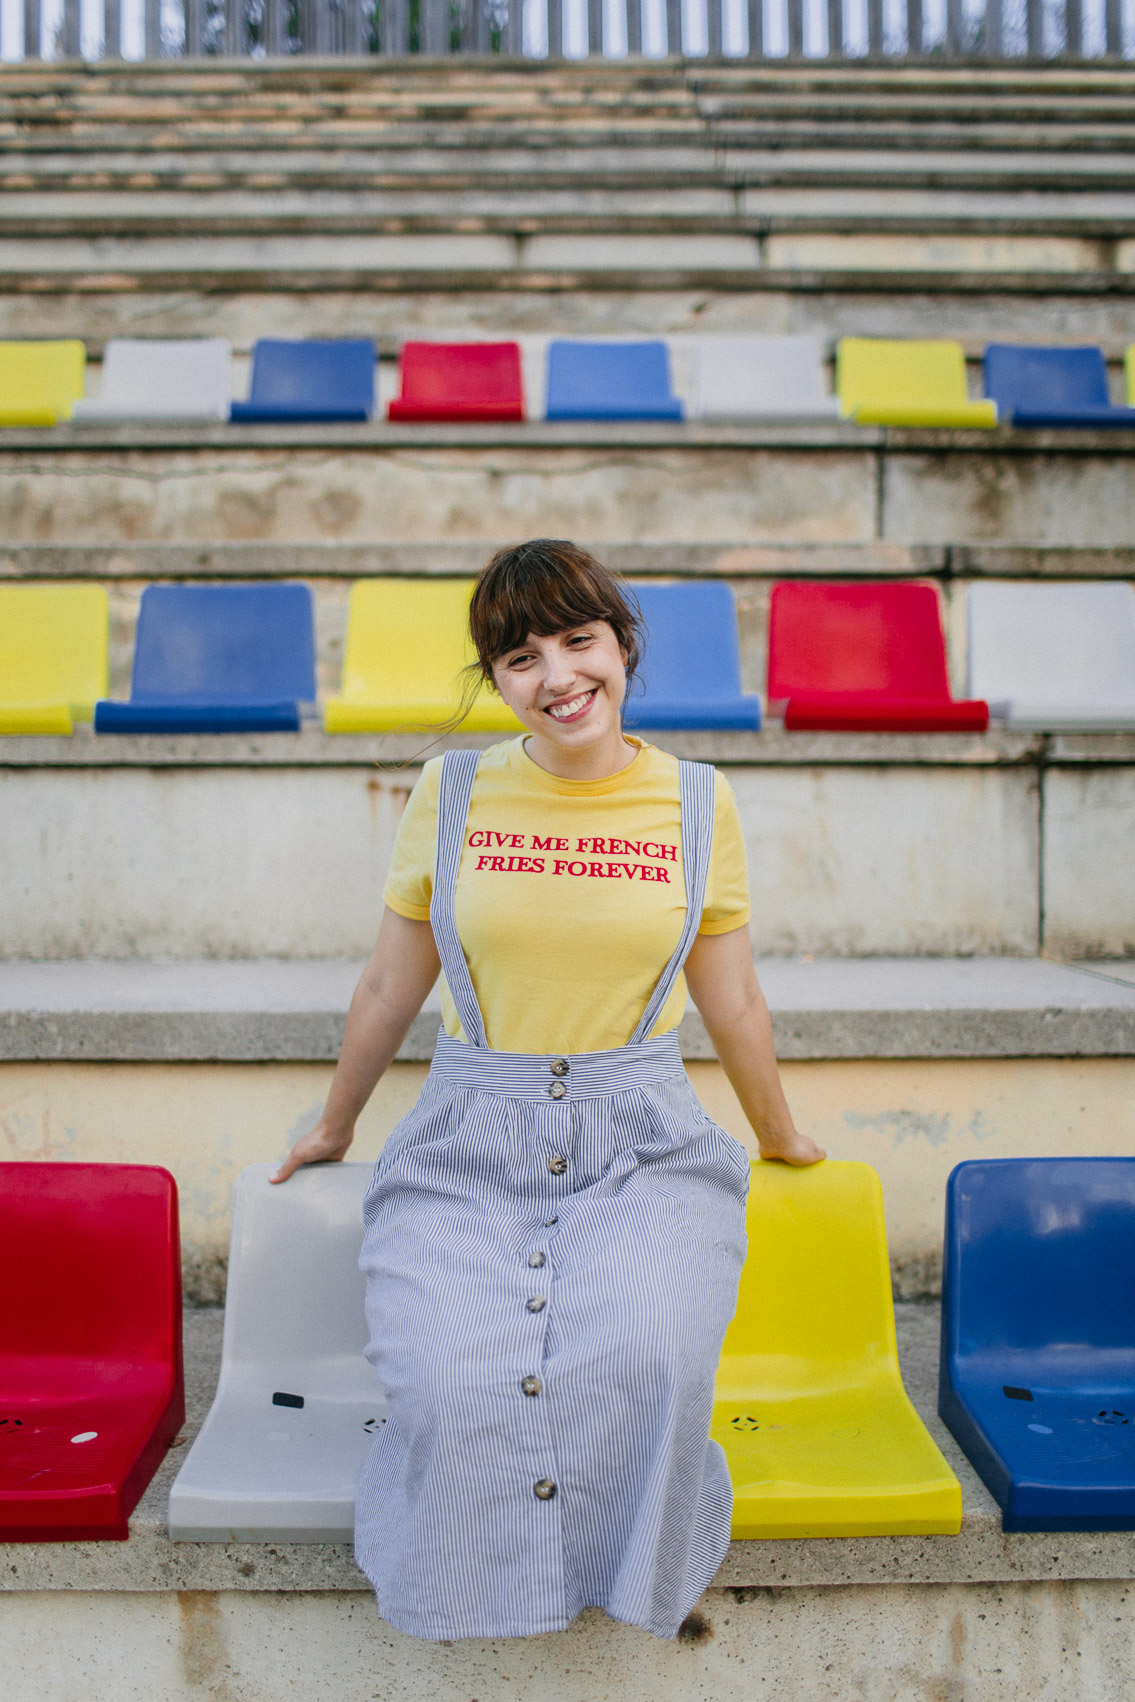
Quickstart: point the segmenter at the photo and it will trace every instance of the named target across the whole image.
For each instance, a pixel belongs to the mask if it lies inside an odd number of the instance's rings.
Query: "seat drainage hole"
[[[88,1442],[97,1438],[98,1431],[85,1431],[74,1435],[71,1439],[72,1444],[82,1444]]]
[[[276,1406],[297,1409],[303,1409],[306,1400],[303,1396],[283,1391],[275,1391],[272,1396],[272,1404]]]
[[[370,1418],[364,1422],[363,1427],[364,1431],[369,1434],[375,1434],[386,1422],[385,1416],[381,1418]]]
[[[739,1431],[746,1431],[750,1432],[757,1431],[760,1427],[759,1421],[751,1415],[737,1415],[731,1421],[731,1427]]]
[[[1101,1409],[1094,1417],[1092,1422],[1098,1425],[1123,1426],[1131,1423],[1130,1417],[1118,1409]]]
[[[24,1427],[24,1421],[18,1417],[0,1417],[0,1438],[4,1435],[15,1435],[17,1430]]]

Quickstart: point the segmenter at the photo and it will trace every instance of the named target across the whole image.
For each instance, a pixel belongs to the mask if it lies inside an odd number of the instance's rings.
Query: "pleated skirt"
[[[443,1036],[422,1096],[382,1150],[366,1200],[362,1266],[367,1278],[368,1354],[385,1386],[391,1410],[365,1467],[357,1500],[356,1551],[384,1618],[405,1632],[427,1639],[523,1636],[564,1628],[589,1604],[665,1639],[671,1637],[716,1572],[728,1544],[732,1498],[724,1454],[708,1437],[715,1373],[746,1250],[744,1212],[750,1165],[742,1147],[708,1118],[685,1075],[675,1035],[634,1046],[560,1059],[477,1050]]]

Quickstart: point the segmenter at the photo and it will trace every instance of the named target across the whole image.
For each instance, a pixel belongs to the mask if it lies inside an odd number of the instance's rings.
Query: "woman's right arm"
[[[283,1183],[303,1164],[343,1160],[354,1137],[355,1124],[381,1076],[390,1064],[440,971],[440,962],[430,922],[408,920],[386,907],[374,950],[352,998],[342,1048],[324,1109],[316,1126],[298,1141],[271,1180]]]

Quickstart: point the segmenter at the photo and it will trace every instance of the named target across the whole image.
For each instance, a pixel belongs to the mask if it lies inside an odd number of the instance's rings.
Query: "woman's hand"
[[[769,1011],[756,978],[747,929],[743,928],[720,935],[698,935],[685,969],[688,986],[723,1068],[756,1135],[761,1158],[799,1167],[814,1165],[827,1157],[823,1148],[796,1128],[778,1076]]]
[[[298,1141],[271,1180],[281,1184],[305,1164],[343,1160],[351,1144],[356,1122],[380,1078],[392,1060],[440,971],[440,961],[429,922],[406,919],[388,908],[384,912],[376,946],[355,991],[348,1014],[343,1043],[326,1104],[317,1125]]]
[[[314,1163],[343,1161],[354,1137],[354,1126],[344,1132],[328,1125],[325,1117],[321,1117],[313,1129],[299,1139],[279,1168],[270,1178],[271,1183],[285,1182],[301,1166]]]
[[[761,1159],[779,1161],[795,1167],[811,1166],[826,1158],[826,1151],[808,1136],[800,1133],[793,1127],[785,1134],[758,1134],[758,1145]]]

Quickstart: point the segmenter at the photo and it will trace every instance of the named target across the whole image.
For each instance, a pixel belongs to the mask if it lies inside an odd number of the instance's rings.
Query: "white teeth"
[[[564,719],[579,711],[588,701],[592,693],[587,692],[566,704],[551,707],[548,712],[553,718]]]

